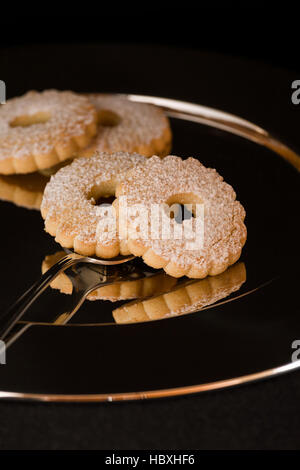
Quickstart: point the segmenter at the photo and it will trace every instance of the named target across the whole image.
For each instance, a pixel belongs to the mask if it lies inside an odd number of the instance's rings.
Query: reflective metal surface
[[[28,309],[60,273],[65,272],[73,283],[73,304],[70,310],[57,317],[54,324],[66,324],[72,317],[80,307],[88,294],[101,285],[112,283],[119,280],[130,278],[133,274],[131,269],[117,269],[116,267],[134,259],[134,256],[121,256],[109,260],[97,258],[85,257],[74,254],[70,254],[65,256],[55,264],[37,281],[23,294],[19,298],[8,310],[0,314],[0,339],[7,342],[7,336],[18,321],[22,320],[23,316]],[[111,266],[110,271],[104,269],[105,266]],[[73,270],[78,264],[81,269]],[[97,266],[101,266],[101,269],[96,269]],[[94,270],[90,268],[94,265]],[[10,338],[9,343],[12,343]]]
[[[234,188],[247,213],[248,239],[241,258],[246,270],[246,279],[233,291],[212,303],[198,307],[188,306],[193,313],[143,320],[136,323],[117,324],[114,312],[126,305],[147,307],[146,300],[129,300],[124,293],[131,292],[127,285],[118,287],[119,300],[113,302],[109,300],[86,301],[67,325],[52,325],[53,319],[68,310],[73,297],[53,289],[48,289],[33,310],[28,312],[18,327],[23,332],[7,351],[7,364],[0,367],[0,397],[63,401],[99,401],[162,397],[222,388],[276,375],[299,367],[300,363],[291,361],[293,340],[300,337],[297,259],[297,233],[295,223],[300,202],[299,189],[299,156],[290,148],[259,127],[236,116],[198,105],[161,98],[130,95],[128,99],[162,105],[171,117],[174,139],[172,154],[198,157],[206,166],[215,167]],[[7,270],[7,287],[15,283],[15,290],[36,279],[45,255],[60,249],[53,240],[42,231],[42,223],[36,210],[31,212],[2,202],[0,209],[3,218],[10,218],[11,223],[2,234],[2,243],[14,247],[16,254]],[[22,257],[18,255],[14,235],[17,220],[25,227],[27,254],[22,247]],[[168,293],[178,292],[182,286],[173,285],[163,294],[151,293],[150,298],[166,300]]]

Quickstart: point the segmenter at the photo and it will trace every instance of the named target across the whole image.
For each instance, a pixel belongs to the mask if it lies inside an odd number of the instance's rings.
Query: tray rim
[[[51,402],[84,402],[88,403],[95,402],[104,402],[127,401],[162,398],[173,397],[185,395],[190,395],[206,391],[219,390],[258,381],[280,375],[300,368],[300,360],[281,366],[260,372],[245,375],[230,379],[222,380],[199,385],[188,386],[165,389],[161,389],[150,391],[109,393],[97,394],[40,394],[30,393],[10,392],[0,391],[0,399],[9,399],[30,401]]]
[[[238,116],[218,109],[180,100],[147,95],[116,93],[115,95],[122,96],[131,101],[155,105],[163,109],[169,117],[196,122],[234,134],[268,148],[282,157],[300,172],[300,155],[283,142],[264,129],[249,121]],[[300,368],[300,359],[277,367],[258,372],[224,380],[217,381],[196,385],[146,391],[93,394],[42,394],[0,391],[0,399],[6,399],[49,402],[103,402],[126,401],[172,397],[222,389],[253,382],[280,375]],[[33,323],[25,322],[29,326]],[[114,93],[105,93],[106,96]],[[83,325],[73,325],[78,327]]]

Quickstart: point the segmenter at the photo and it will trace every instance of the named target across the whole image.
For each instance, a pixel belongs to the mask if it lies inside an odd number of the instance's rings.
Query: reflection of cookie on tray
[[[113,317],[117,323],[129,323],[154,320],[193,312],[227,297],[232,293],[240,289],[241,285],[246,281],[246,269],[244,263],[237,263],[221,274],[216,276],[208,277],[202,280],[189,281],[182,286],[179,285],[169,292],[154,297],[139,301],[133,301],[113,310]]]
[[[87,96],[95,107],[98,114],[98,131],[96,136],[87,148],[80,151],[79,155],[86,156],[90,156],[96,151],[112,153],[119,151],[125,151],[131,153],[136,152],[148,157],[155,154],[161,156],[167,155],[171,148],[171,140],[172,136],[168,119],[160,108],[152,105],[132,102],[125,97],[116,95],[88,94]]]
[[[48,168],[71,157],[77,152],[88,144],[97,131],[96,124],[97,117],[96,110],[87,97],[68,91],[46,90],[42,92],[31,91],[22,96],[8,100],[0,109],[0,174],[30,173],[40,169]]]
[[[87,299],[92,300],[107,300],[114,301],[149,297],[163,292],[167,292],[175,286],[177,282],[177,279],[171,277],[162,272],[157,272],[159,273],[137,280],[120,282],[113,284],[101,287],[92,292],[88,295]],[[53,289],[57,289],[64,294],[72,294],[72,284],[66,273],[61,273],[52,281],[50,285]],[[46,256],[42,264],[42,273],[46,272],[53,265],[67,255],[64,251],[60,251],[54,254]],[[79,255],[73,254],[74,257]]]
[[[2,200],[11,202],[19,206],[29,209],[35,209],[39,210],[41,203],[45,186],[49,180],[49,178],[40,174],[38,172],[26,175],[0,175],[0,199]]]

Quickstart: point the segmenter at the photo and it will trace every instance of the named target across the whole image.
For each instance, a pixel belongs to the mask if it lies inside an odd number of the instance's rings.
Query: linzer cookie
[[[145,164],[129,172],[118,186],[116,190],[117,199],[114,204],[119,216],[125,204],[127,213],[126,221],[127,225],[122,235],[127,241],[128,250],[136,256],[142,256],[145,262],[155,268],[163,268],[169,275],[177,277],[185,275],[192,278],[203,278],[207,276],[220,274],[239,259],[242,248],[246,240],[246,228],[244,224],[245,210],[237,200],[235,192],[231,186],[225,182],[215,169],[207,168],[194,158],[184,160],[176,156],[168,156],[163,159],[154,156],[146,160]],[[190,212],[190,218],[178,220],[175,209],[171,210],[174,205],[187,207]]]
[[[0,107],[0,174],[28,173],[51,167],[71,157],[88,144],[97,131],[96,124],[97,117],[95,109],[87,97],[68,91],[47,90],[42,92],[31,91],[24,95],[10,100]]]
[[[91,102],[97,111],[98,117],[98,129],[97,134],[88,147],[80,152],[79,155],[90,156],[96,151],[113,153],[119,151],[123,151],[131,153],[136,152],[148,157],[154,155],[164,156],[168,154],[171,148],[171,140],[172,136],[168,119],[160,108],[147,104],[133,102],[124,97],[120,96],[97,94],[88,95]]]
[[[144,164],[147,159],[142,155],[119,152],[114,154],[98,153],[89,158],[82,157],[76,159],[69,165],[59,170],[50,180],[45,189],[40,212],[45,220],[45,230],[55,237],[56,241],[66,248],[72,248],[79,254],[90,256],[96,255],[102,258],[112,258],[119,254],[121,248],[114,213],[110,216],[111,209],[110,198],[114,198],[116,186],[122,181],[128,170],[132,169]],[[111,226],[107,223],[107,219],[112,222]],[[97,205],[101,199],[101,205]],[[122,252],[127,248],[123,247]]]

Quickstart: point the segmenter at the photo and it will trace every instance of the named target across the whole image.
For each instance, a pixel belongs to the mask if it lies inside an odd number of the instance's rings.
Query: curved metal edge
[[[74,264],[81,263],[86,263],[95,264],[103,266],[111,266],[123,264],[136,258],[136,256],[134,255],[119,255],[113,258],[107,258],[107,259],[96,257],[87,256],[76,253],[73,249],[63,248],[67,255],[71,256],[74,255]],[[57,263],[61,263],[62,259],[57,262]]]
[[[161,107],[171,117],[193,121],[229,132],[238,135],[268,148],[281,156],[294,166],[300,172],[300,156],[286,145],[274,137],[264,129],[246,120],[234,115],[212,108],[183,101],[144,95],[126,94],[119,94],[132,101],[151,104]],[[300,368],[300,360],[263,371],[234,378],[205,384],[151,391],[133,392],[128,392],[113,394],[64,395],[23,393],[0,391],[0,399],[17,399],[30,401],[53,402],[106,402],[148,399],[171,397],[194,394],[201,392],[228,388],[233,386],[245,384],[272,377],[295,370]]]
[[[142,95],[128,94],[129,95],[122,94],[131,101],[156,105],[162,108],[170,117],[179,118],[200,123],[212,127],[240,136],[266,147],[278,154],[300,171],[300,155],[288,146],[264,129],[249,121],[240,117],[217,109],[179,100]]]
[[[202,392],[222,389],[253,382],[265,379],[295,370],[300,368],[300,360],[296,361],[276,368],[268,369],[262,372],[245,375],[232,379],[228,379],[199,385],[165,389],[151,391],[129,392],[110,394],[89,394],[67,395],[22,393],[12,392],[0,392],[0,399],[14,399],[30,401],[51,402],[112,402],[150,399],[172,397],[195,394]]]

